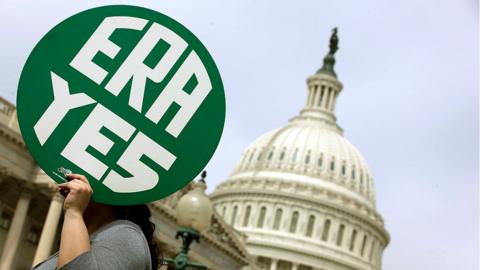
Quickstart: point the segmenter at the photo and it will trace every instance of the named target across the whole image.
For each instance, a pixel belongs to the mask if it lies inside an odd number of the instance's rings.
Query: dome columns
[[[323,74],[315,74],[308,79],[307,83],[309,92],[305,109],[312,109],[325,111],[334,114],[335,102],[337,97],[339,93],[342,89],[342,84],[331,76]]]
[[[273,130],[261,136],[246,149],[228,180],[220,184],[211,196],[213,203],[226,222],[248,237],[245,241],[248,252],[257,257],[264,269],[274,270],[295,269],[294,262],[299,263],[298,270],[326,269],[347,270],[355,269],[370,270],[380,270],[382,253],[389,241],[389,236],[384,226],[384,221],[375,208],[375,196],[373,180],[366,162],[359,151],[344,137],[342,128],[337,125],[335,111],[337,98],[343,88],[334,70],[334,54],[338,49],[337,32],[334,28],[330,42],[330,48],[321,69],[307,79],[308,98],[300,114],[291,119],[287,126]]]
[[[336,126],[335,106],[337,98],[343,87],[341,83],[334,77],[328,74],[318,73],[309,77],[307,81],[308,91],[307,101],[299,116],[295,117],[298,119],[312,118],[313,119],[321,119],[333,126]]]
[[[338,80],[334,68],[335,60],[334,55],[338,48],[338,43],[337,28],[334,28],[331,35],[328,54],[325,56],[323,66],[312,76],[307,81],[309,92],[305,110],[317,110],[325,112],[335,121],[334,111],[335,107],[336,98],[342,89],[342,85]]]
[[[215,192],[212,199],[217,209],[227,208],[224,217],[229,224],[232,213],[236,207],[236,217],[234,221],[234,228],[248,235],[246,248],[260,256],[265,256],[267,251],[279,251],[287,249],[296,250],[300,245],[309,250],[316,250],[321,249],[329,256],[343,256],[340,261],[344,261],[351,265],[358,265],[358,269],[379,270],[381,255],[389,237],[384,232],[379,225],[369,222],[362,217],[357,217],[333,208],[321,207],[313,203],[298,200],[295,196],[279,197],[272,194],[260,196],[260,193],[240,192],[242,188],[236,187],[235,192],[229,191],[224,194]],[[274,241],[279,235],[282,239],[282,249],[272,248],[270,241]],[[269,258],[280,258],[291,263],[298,261],[294,257],[286,256],[280,257],[271,253]],[[307,233],[308,221],[312,215],[311,233]],[[292,223],[294,214],[297,213],[297,221],[292,232]],[[278,223],[276,215],[277,210],[282,210]],[[302,262],[311,266],[318,264],[311,262]],[[264,218],[259,213],[265,208]],[[314,260],[318,262],[323,260],[314,256]],[[260,219],[263,219],[262,226],[258,225]],[[246,211],[249,207],[251,211]],[[260,250],[263,252],[255,253]]]

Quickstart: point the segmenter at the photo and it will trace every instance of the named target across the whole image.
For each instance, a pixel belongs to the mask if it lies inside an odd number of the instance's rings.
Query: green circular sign
[[[73,172],[86,175],[94,191],[93,198],[97,202],[119,205],[140,204],[160,199],[178,190],[192,180],[206,165],[212,156],[219,142],[223,130],[225,115],[225,97],[220,74],[211,56],[199,40],[185,26],[158,12],[140,7],[115,5],[95,8],[77,14],[60,23],[45,35],[32,51],[23,69],[18,87],[17,102],[18,118],[22,135],[32,155],[42,169],[57,183],[64,183],[64,173]]]

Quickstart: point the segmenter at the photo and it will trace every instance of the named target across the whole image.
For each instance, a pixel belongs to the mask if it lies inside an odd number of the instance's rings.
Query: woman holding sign
[[[157,269],[159,252],[153,236],[155,225],[149,221],[150,211],[147,205],[125,206],[113,206],[96,203],[90,200],[93,191],[88,181],[83,175],[75,174],[67,175],[68,182],[59,185],[59,192],[65,196],[64,208],[65,212],[61,235],[59,251],[33,269],[37,270],[48,270],[59,269],[63,270],[76,269],[109,270],[148,270]]]
[[[185,27],[171,18],[154,10],[126,5],[115,5],[93,8],[71,16],[50,30],[36,45],[23,68],[17,93],[17,112],[19,125],[24,141],[40,168],[60,186],[61,191],[68,191],[65,201],[65,216],[61,237],[59,252],[34,269],[157,269],[158,252],[153,240],[153,224],[149,222],[150,212],[146,205],[130,206],[114,206],[91,202],[92,189],[84,175],[71,174],[69,183],[63,183],[63,172],[59,173],[66,166],[88,176],[95,190],[95,200],[99,202],[123,204],[151,202],[165,197],[184,186],[207,165],[219,143],[225,122],[225,94],[220,74],[211,55],[198,38]]]

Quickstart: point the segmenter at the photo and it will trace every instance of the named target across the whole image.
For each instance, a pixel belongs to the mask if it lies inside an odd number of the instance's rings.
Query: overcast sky
[[[306,99],[305,79],[319,68],[326,52],[331,27],[339,26],[340,49],[337,54],[336,72],[345,86],[336,106],[339,123],[345,130],[345,135],[364,155],[375,177],[378,210],[384,217],[392,239],[383,256],[383,268],[389,270],[478,270],[478,2],[473,0],[427,1],[250,1],[6,1],[0,3],[0,94],[14,103],[19,75],[26,59],[36,42],[57,23],[78,12],[89,8],[112,3],[130,3],[154,9],[166,14],[185,25],[204,43],[216,61],[224,82],[227,100],[227,116],[225,129],[219,148],[208,166],[210,191],[220,182],[226,179],[244,148],[264,132],[283,125],[301,109]]]

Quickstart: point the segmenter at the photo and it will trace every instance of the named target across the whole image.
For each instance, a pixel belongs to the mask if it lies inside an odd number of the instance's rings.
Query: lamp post
[[[200,180],[193,184],[193,188],[180,199],[176,207],[176,220],[179,227],[176,235],[176,239],[181,238],[182,242],[182,246],[179,254],[173,259],[164,259],[167,263],[175,265],[175,270],[184,270],[188,267],[200,269],[208,269],[204,265],[188,262],[188,254],[190,246],[193,241],[199,242],[201,232],[207,228],[213,213],[212,203],[205,194],[206,186],[205,180],[206,172],[204,171]]]

